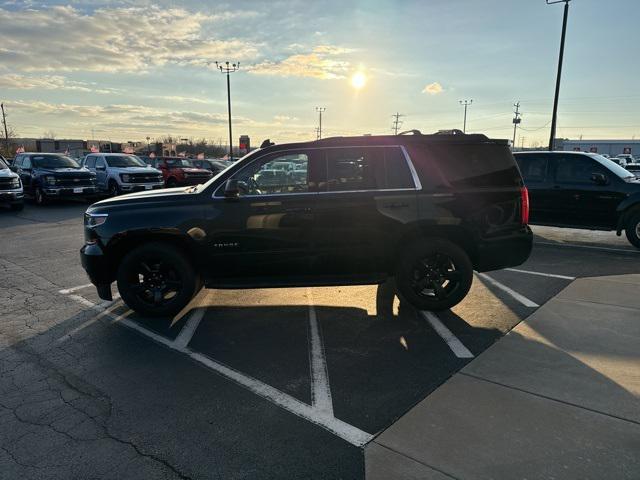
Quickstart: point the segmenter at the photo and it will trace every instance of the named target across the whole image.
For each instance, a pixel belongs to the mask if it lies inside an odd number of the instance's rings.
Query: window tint
[[[347,191],[370,190],[385,188],[383,157],[383,148],[339,148],[327,150],[327,191]]]
[[[441,145],[433,144],[428,147],[428,154],[441,171],[447,181],[454,187],[487,187],[520,185],[521,178],[512,155],[507,146],[484,144],[456,145]]]
[[[86,160],[85,165],[88,168],[93,168],[95,167],[96,159],[94,156],[88,156]]]
[[[386,183],[385,188],[392,189],[396,189],[415,188],[415,186],[412,175],[402,150],[398,147],[384,148],[384,162],[386,177]]]
[[[592,173],[602,173],[606,175],[608,172],[600,165],[589,157],[581,155],[563,155],[556,158],[556,169],[555,178],[557,183],[592,183],[591,179]]]
[[[525,182],[529,182],[544,181],[546,177],[548,165],[548,156],[538,155],[526,154],[524,155],[517,155],[516,158],[518,164],[521,172],[524,178]]]
[[[309,192],[308,174],[309,158],[306,153],[288,153],[264,158],[253,163],[234,177],[238,180],[241,195],[266,195]]]
[[[22,160],[22,168],[31,168],[31,158],[27,156],[24,156]]]

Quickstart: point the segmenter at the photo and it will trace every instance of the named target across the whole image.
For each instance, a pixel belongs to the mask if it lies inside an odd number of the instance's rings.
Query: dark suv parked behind
[[[123,300],[133,309],[145,315],[171,315],[181,310],[203,285],[213,288],[245,288],[317,285],[376,284],[394,275],[401,295],[411,304],[423,310],[444,310],[462,301],[472,284],[473,270],[484,271],[519,265],[529,257],[533,237],[527,225],[529,197],[506,141],[458,134],[334,138],[311,142],[270,146],[252,152],[206,184],[189,188],[137,193],[96,203],[85,214],[85,245],[81,251],[82,263],[102,299],[111,299],[110,283],[116,281]],[[278,170],[284,162],[301,175],[264,175]]]
[[[619,236],[624,229],[629,242],[640,249],[640,179],[613,161],[598,154],[577,152],[557,152],[537,151],[516,153],[515,157],[519,165],[531,197],[531,223],[559,226],[605,230],[616,230]]]
[[[80,166],[76,161],[69,157],[61,154],[45,153],[21,153],[16,156],[11,168],[20,176],[24,189],[25,194],[30,194],[34,198],[36,203],[40,205],[52,198],[71,197],[90,197],[96,195],[96,178],[95,174]]]

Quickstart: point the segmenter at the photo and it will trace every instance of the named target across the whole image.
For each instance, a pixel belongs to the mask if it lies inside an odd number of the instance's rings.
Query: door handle
[[[553,189],[559,190],[563,188],[563,187],[559,185],[555,185],[554,184]]]

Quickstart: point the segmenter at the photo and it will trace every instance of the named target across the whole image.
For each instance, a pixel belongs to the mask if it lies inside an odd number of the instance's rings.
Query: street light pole
[[[227,60],[224,65],[216,61],[215,63],[217,68],[219,69],[221,73],[226,74],[227,78],[227,86],[228,108],[228,115],[229,137],[229,159],[233,162],[233,151],[232,128],[231,106],[230,87],[230,74],[238,70],[240,66],[239,62],[231,64]]]
[[[146,138],[148,146],[147,156],[148,155],[150,154],[150,138],[148,135]]]
[[[326,107],[315,107],[315,109],[319,114],[319,120],[318,135],[318,139],[322,139],[322,114],[325,110],[326,112]]]
[[[555,137],[556,133],[557,111],[559,96],[564,50],[569,4],[569,0],[556,0],[554,1],[546,0],[547,5],[565,2],[564,9],[562,30],[558,65],[554,101],[552,117],[550,137],[548,149],[550,151],[554,150]]]
[[[466,99],[463,101],[459,101],[460,104],[464,106],[464,116],[463,129],[463,133],[466,133],[466,127],[467,111],[467,107],[471,105],[473,101],[472,99],[470,100],[466,100]]]

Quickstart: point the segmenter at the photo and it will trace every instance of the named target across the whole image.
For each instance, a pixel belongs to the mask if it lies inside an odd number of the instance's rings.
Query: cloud
[[[300,120],[296,117],[293,117],[285,115],[276,115],[273,117],[275,121],[279,123],[284,122],[296,121]]]
[[[422,93],[427,93],[431,95],[436,95],[442,93],[444,90],[441,84],[437,82],[433,82],[433,83],[426,85],[422,91]]]
[[[163,9],[157,6],[139,7],[100,8],[87,15],[71,6],[55,6],[42,9],[8,10],[0,8],[0,65],[15,71],[30,72],[37,71],[48,72],[57,71],[139,72],[167,64],[207,66],[210,61],[225,58],[244,60],[256,57],[258,50],[258,45],[232,38],[224,39],[213,38],[205,32],[240,15],[250,15],[252,12],[225,12],[215,15],[208,15],[179,8]]]
[[[249,72],[254,74],[263,75],[270,75],[288,77],[308,77],[320,79],[331,79],[344,78],[346,73],[350,67],[350,62],[343,57],[354,50],[345,48],[325,45],[321,45],[313,48],[311,52],[307,53],[301,53],[292,55],[278,62],[264,62],[249,67]]]
[[[64,90],[91,93],[106,94],[118,93],[118,90],[110,88],[98,88],[95,83],[90,83],[70,80],[63,76],[55,75],[33,76],[28,76],[17,74],[0,74],[0,88],[28,90],[36,89],[45,90]]]

